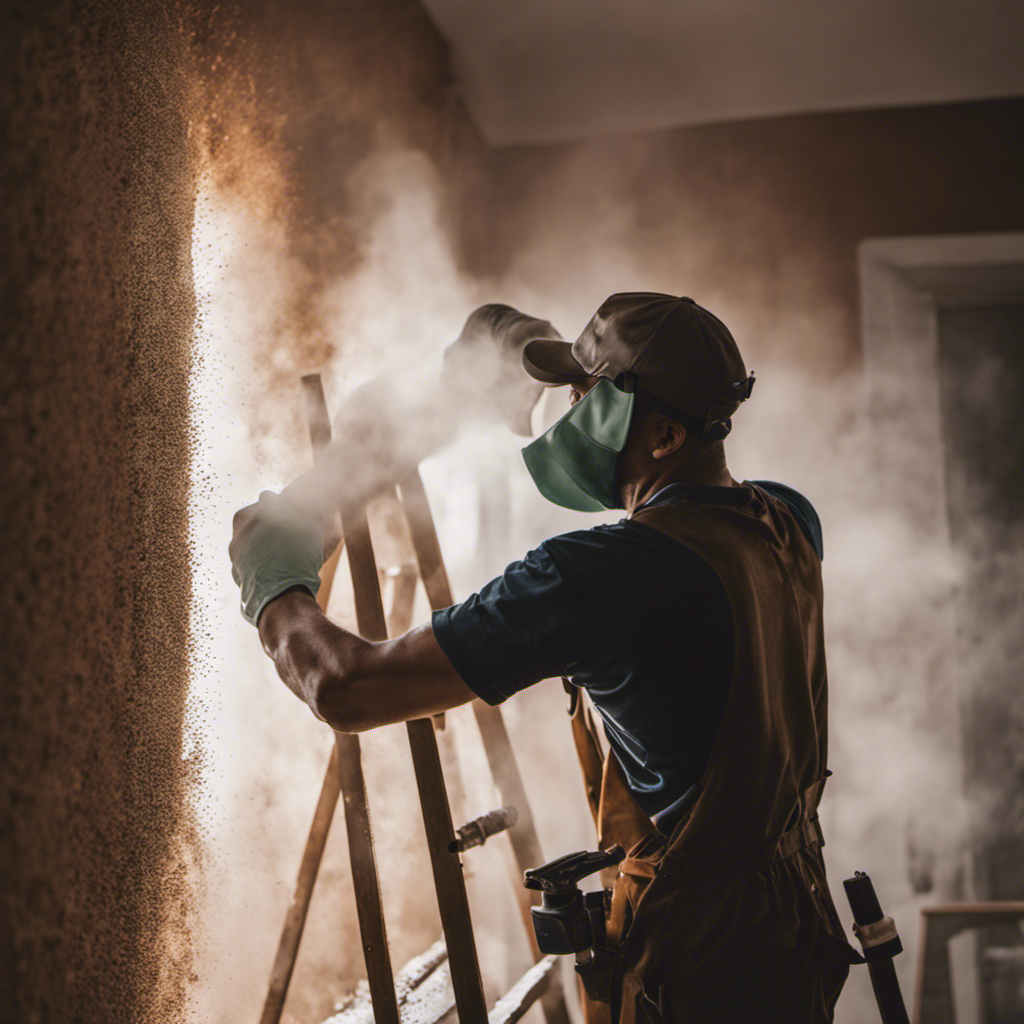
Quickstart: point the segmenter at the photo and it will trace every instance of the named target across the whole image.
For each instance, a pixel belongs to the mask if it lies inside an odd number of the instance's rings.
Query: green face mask
[[[590,512],[623,507],[614,486],[616,462],[626,443],[633,413],[635,394],[622,392],[608,378],[603,378],[546,432],[522,450],[526,467],[542,495],[555,504],[574,510]]]

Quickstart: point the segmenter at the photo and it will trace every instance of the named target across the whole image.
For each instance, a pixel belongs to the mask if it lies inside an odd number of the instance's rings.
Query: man
[[[550,386],[569,385],[571,409],[551,430],[523,449],[527,467],[545,497],[574,509],[624,508],[629,516],[616,524],[551,538],[473,596],[395,640],[371,644],[328,622],[314,601],[321,538],[308,522],[296,522],[286,499],[267,494],[237,517],[232,556],[246,609],[285,683],[334,729],[351,732],[434,714],[479,697],[493,705],[543,679],[562,675],[587,692],[604,723],[610,750],[596,804],[602,841],[631,846],[612,896],[608,985],[613,1016],[625,1024],[641,1020],[720,1024],[829,1021],[851,960],[826,884],[816,810],[826,775],[826,681],[821,612],[821,527],[809,501],[774,482],[736,483],[727,469],[723,441],[754,383],[725,324],[691,299],[648,293],[623,293],[608,298],[575,343],[539,337],[525,347],[522,360],[531,376]]]

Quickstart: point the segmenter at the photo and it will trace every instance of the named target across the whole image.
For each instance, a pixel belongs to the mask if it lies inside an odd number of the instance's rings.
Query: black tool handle
[[[891,920],[886,925],[892,933],[891,937],[880,936],[884,941],[872,943],[859,933],[873,988],[883,1024],[909,1024],[909,1019],[892,958],[902,951],[902,945]],[[866,873],[859,872],[843,882],[857,928],[863,928],[878,925],[885,917],[870,878]]]
[[[882,1024],[909,1024],[909,1019],[892,959],[883,959],[869,962],[868,967],[872,985],[881,1016]]]
[[[862,926],[876,923],[884,916],[878,899],[869,875],[858,870],[852,878],[845,879],[843,883],[851,908],[855,923]]]
[[[584,851],[568,854],[525,872],[524,886],[529,889],[540,890],[546,893],[559,893],[565,891],[572,891],[581,879],[607,867],[620,863],[625,858],[625,851],[617,845],[605,851],[588,852]]]

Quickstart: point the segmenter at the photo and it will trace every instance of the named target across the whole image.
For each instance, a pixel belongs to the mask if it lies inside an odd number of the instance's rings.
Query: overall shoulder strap
[[[572,734],[582,774],[589,807],[596,827],[598,827],[603,768],[603,759],[595,722],[581,691],[563,677],[563,686],[569,696],[569,711]]]
[[[581,769],[588,801],[597,832],[598,848],[605,849],[618,845],[629,851],[642,840],[657,832],[655,825],[633,797],[617,757],[610,749],[602,758],[600,741],[593,715],[581,691],[563,678],[563,685],[570,697],[569,711],[571,718],[572,732]],[[602,882],[610,888],[618,871],[613,868],[602,873]]]

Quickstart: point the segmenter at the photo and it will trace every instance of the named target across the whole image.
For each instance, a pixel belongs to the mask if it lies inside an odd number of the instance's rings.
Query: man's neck
[[[661,490],[671,484],[683,484],[691,486],[712,486],[727,487],[738,486],[724,461],[714,464],[694,465],[667,467],[663,472],[649,475],[638,481],[626,483],[621,490],[625,509],[631,514],[652,498]]]

